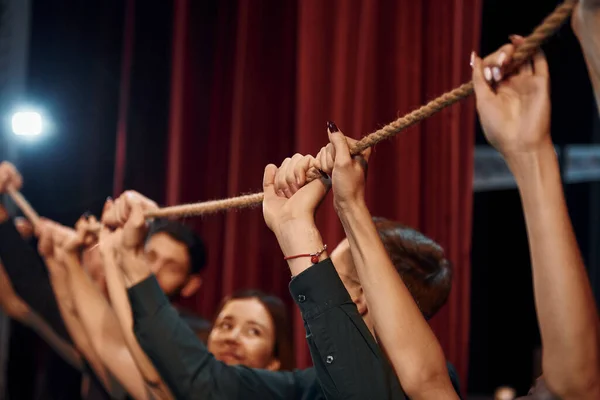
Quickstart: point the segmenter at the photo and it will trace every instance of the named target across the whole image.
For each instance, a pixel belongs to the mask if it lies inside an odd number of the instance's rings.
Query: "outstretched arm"
[[[457,399],[458,397],[452,385],[441,346],[393,265],[378,234],[364,200],[365,166],[367,159],[363,156],[351,157],[347,138],[332,124],[329,128],[331,145],[326,148],[330,157],[325,157],[322,152],[319,157],[325,164],[327,159],[334,161],[333,165],[325,166],[325,171],[332,174],[332,181],[335,208],[341,221],[349,243],[352,256],[368,305],[369,312],[372,316],[375,330],[393,366],[404,391],[412,399]]]
[[[598,316],[587,275],[575,237],[564,198],[557,158],[550,135],[550,106],[548,65],[542,52],[538,52],[531,63],[524,64],[517,73],[491,87],[485,79],[485,68],[497,66],[501,54],[505,63],[509,62],[516,46],[508,45],[484,60],[474,57],[473,77],[479,115],[486,137],[502,154],[516,179],[521,197],[526,221],[531,255],[536,306],[543,344],[543,372],[548,386],[554,394],[564,399],[600,399],[600,352]],[[522,42],[522,38],[514,38],[513,43],[518,46]]]
[[[580,0],[576,8],[572,17],[572,27],[580,43],[586,62],[591,82],[594,90],[597,106],[600,113],[600,0]]]
[[[73,230],[45,220],[40,229],[40,247],[52,247],[52,259],[64,269],[68,290],[71,295],[74,309],[95,351],[103,364],[133,398],[138,399],[151,399],[155,398],[150,389],[146,385],[129,352],[122,335],[115,316],[106,299],[83,270],[79,260],[77,235]]]
[[[4,268],[0,262],[0,308],[10,317],[28,326],[36,332],[42,338],[67,362],[80,371],[83,370],[83,363],[81,357],[71,344],[67,343],[55,333],[52,329],[37,313],[33,312],[27,304],[15,293]]]
[[[132,312],[127,293],[124,276],[117,263],[116,245],[115,241],[118,241],[121,233],[120,229],[112,234],[105,227],[101,234],[98,248],[101,253],[103,262],[106,280],[111,306],[117,318],[122,333],[130,352],[134,359],[145,381],[162,393],[162,397],[167,398],[173,397],[168,388],[156,370],[150,359],[142,349],[133,332],[133,319]]]

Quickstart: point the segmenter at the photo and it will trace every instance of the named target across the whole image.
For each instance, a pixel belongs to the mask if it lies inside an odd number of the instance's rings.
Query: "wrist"
[[[368,211],[364,197],[362,197],[348,201],[336,201],[334,198],[334,208],[339,217],[342,222],[352,216],[365,211],[366,210]]]
[[[152,273],[145,260],[139,253],[134,250],[121,250],[121,266],[126,282],[126,286],[129,287],[133,286],[149,277]]]
[[[313,265],[311,254],[318,253],[316,262],[324,260],[328,257],[328,253],[324,249],[323,241],[313,219],[310,219],[304,219],[289,221],[280,227],[276,235],[279,245],[284,257],[295,257],[299,255],[305,255],[305,256],[294,258],[287,260],[288,265],[294,277]]]
[[[532,151],[522,152],[516,152],[504,155],[504,158],[509,168],[517,180],[528,175],[536,168],[533,168],[541,163],[546,163],[553,160],[557,161],[557,155],[553,145],[550,141]]]

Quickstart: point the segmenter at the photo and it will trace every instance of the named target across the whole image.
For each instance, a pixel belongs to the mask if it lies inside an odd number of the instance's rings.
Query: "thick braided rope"
[[[473,94],[473,82],[468,82],[446,93],[404,116],[363,138],[351,149],[351,153],[355,155],[374,145],[395,135],[413,125],[432,116],[443,109]],[[567,0],[556,8],[524,41],[514,54],[507,73],[511,72],[532,56],[542,43],[554,34],[569,19],[577,0]],[[239,209],[251,207],[261,204],[264,197],[263,192],[225,199],[168,207],[146,213],[146,217],[161,217],[190,216],[215,213],[222,210],[231,209]]]

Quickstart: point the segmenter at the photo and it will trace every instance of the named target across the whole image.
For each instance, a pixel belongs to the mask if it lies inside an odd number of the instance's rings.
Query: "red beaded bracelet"
[[[291,256],[284,257],[284,260],[289,260],[304,257],[310,257],[311,261],[312,264],[316,264],[319,262],[319,258],[321,254],[327,250],[327,245],[325,244],[323,248],[319,251],[314,253],[308,254],[302,254]]]

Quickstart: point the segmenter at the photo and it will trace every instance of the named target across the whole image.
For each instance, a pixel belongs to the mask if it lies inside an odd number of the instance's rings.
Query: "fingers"
[[[289,164],[287,167],[285,178],[286,188],[284,188],[284,192],[288,198],[299,190],[301,186],[298,182],[296,176],[296,171],[298,168],[298,164],[305,158],[300,154],[296,153],[291,159]]]
[[[131,206],[134,202],[140,206],[143,212],[158,209],[158,205],[153,201],[135,191],[125,191],[114,203],[109,199],[105,204],[105,209],[102,218],[102,222],[107,225],[112,227],[123,226],[130,216]]]
[[[514,46],[518,48],[520,46],[524,43],[525,39],[524,37],[519,35],[514,34],[509,36],[509,39]]]
[[[293,171],[292,169],[293,178],[298,188],[294,193],[302,187],[307,183],[307,174],[309,169],[316,163],[314,157],[309,155],[302,157],[298,160],[294,166]]]
[[[20,174],[13,164],[5,161],[0,164],[0,193],[5,193],[10,187],[16,190],[20,190],[22,186],[22,178]]]
[[[474,87],[475,94],[478,101],[483,100],[488,100],[493,98],[495,94],[489,84],[484,75],[484,71],[483,62],[481,58],[473,51],[471,55],[472,75],[472,79]]]
[[[21,217],[17,217],[14,219],[14,223],[17,230],[24,239],[29,239],[33,234],[33,225],[25,218]]]
[[[366,161],[369,159],[372,152],[372,148],[368,148],[361,152],[360,156]],[[354,147],[359,141],[350,137],[346,137],[347,142],[350,150],[352,150]]]
[[[291,162],[291,158],[286,158],[281,165],[277,170],[275,178],[275,192],[278,196],[283,197],[291,197],[291,193],[289,190],[286,179],[286,174],[288,166]],[[286,194],[286,190],[288,191]]]
[[[36,232],[38,236],[38,252],[44,257],[51,257],[53,253],[54,244],[53,243],[50,224],[48,220],[41,220],[39,224],[36,225]]]
[[[533,66],[535,75],[542,76],[547,78],[550,76],[549,71],[548,63],[544,53],[542,50],[536,52],[533,58]]]
[[[483,75],[487,83],[499,82],[502,80],[505,68],[510,64],[513,55],[515,51],[515,46],[512,44],[506,44],[498,49],[497,51],[489,55],[483,59]]]

